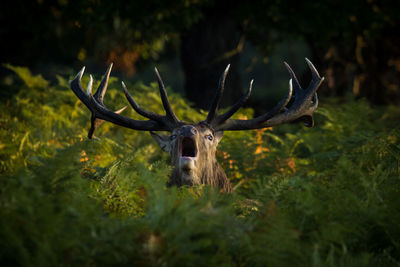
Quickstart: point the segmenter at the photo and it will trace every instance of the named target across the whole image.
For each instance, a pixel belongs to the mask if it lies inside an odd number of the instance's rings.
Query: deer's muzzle
[[[191,173],[196,167],[195,168],[195,164],[197,157],[197,150],[194,138],[192,137],[183,137],[183,138],[179,140],[179,168],[185,173]]]
[[[197,157],[197,152],[196,140],[197,130],[194,126],[190,125],[185,125],[180,128],[178,132],[179,138],[179,166],[182,171],[188,173],[195,168],[195,161]]]
[[[180,140],[180,156],[183,157],[188,157],[193,158],[197,156],[197,150],[194,138],[192,137],[185,137]]]
[[[178,132],[179,136],[179,152],[180,157],[187,158],[195,158],[197,154],[197,149],[195,139],[196,134],[197,136],[197,130],[194,126],[190,125],[185,125],[180,128]]]

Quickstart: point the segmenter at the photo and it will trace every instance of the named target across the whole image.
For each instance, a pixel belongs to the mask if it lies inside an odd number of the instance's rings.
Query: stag
[[[252,90],[253,80],[251,80],[247,92],[232,106],[226,112],[219,114],[218,109],[224,89],[225,81],[230,66],[228,65],[220,78],[217,91],[208,114],[205,120],[197,123],[189,123],[179,120],[174,113],[169,102],[163,81],[157,69],[155,71],[157,78],[162,102],[166,115],[160,115],[142,108],[135,102],[122,81],[122,87],[129,103],[136,112],[149,120],[136,120],[120,115],[126,107],[114,112],[105,107],[103,101],[112,67],[112,63],[108,68],[95,94],[91,93],[93,81],[91,74],[86,94],[82,88],[81,81],[85,66],[70,83],[71,89],[76,95],[87,107],[91,112],[91,127],[88,133],[89,139],[93,138],[94,131],[105,121],[135,130],[148,131],[157,142],[162,149],[171,155],[173,170],[168,184],[177,186],[206,184],[219,187],[223,192],[232,192],[232,187],[225,173],[217,161],[216,156],[216,148],[222,137],[224,131],[245,130],[259,129],[279,125],[285,123],[301,121],[308,127],[313,127],[313,113],[318,105],[317,90],[323,81],[313,64],[306,58],[307,63],[311,71],[312,78],[308,88],[302,89],[295,74],[289,65],[285,61],[284,63],[289,72],[289,88],[285,97],[268,112],[255,118],[247,120],[237,119],[231,119],[232,115],[244,104],[249,97]],[[163,135],[155,133],[157,131],[168,131],[170,135]]]

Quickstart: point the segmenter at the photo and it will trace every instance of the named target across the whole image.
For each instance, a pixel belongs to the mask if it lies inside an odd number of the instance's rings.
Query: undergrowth
[[[225,132],[217,156],[236,190],[233,194],[221,194],[215,188],[201,187],[166,188],[166,184],[171,168],[168,164],[169,157],[158,148],[148,133],[125,129],[106,123],[97,131],[97,140],[87,140],[86,135],[89,124],[89,113],[69,88],[66,78],[58,77],[58,84],[51,84],[40,76],[33,76],[27,69],[9,66],[22,82],[18,91],[12,98],[1,102],[0,127],[0,260],[1,266],[55,266],[59,265],[88,266],[122,265],[187,266],[234,265],[245,266],[400,266],[400,141],[400,111],[399,107],[373,108],[363,101],[340,104],[324,99],[316,114],[316,127],[309,129],[298,124],[253,131]],[[127,86],[140,105],[157,112],[163,112],[155,82],[149,86],[139,83]],[[199,121],[206,114],[191,109],[180,96],[171,94],[170,99],[179,118],[188,121]],[[111,79],[105,102],[111,108],[118,109],[126,103],[116,79]],[[243,110],[237,117],[251,117],[252,110]],[[123,115],[140,119],[132,110],[127,109]],[[84,75],[83,84],[88,81]]]

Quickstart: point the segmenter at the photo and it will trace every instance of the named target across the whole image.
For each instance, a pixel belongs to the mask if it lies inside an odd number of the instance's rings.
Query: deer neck
[[[220,188],[224,192],[232,192],[232,188],[230,183],[226,176],[226,175],[222,168],[219,164],[215,158],[212,163],[199,169],[189,170],[183,170],[175,167],[170,178],[170,185],[176,185],[180,186],[185,185],[200,185],[202,184],[215,186]]]

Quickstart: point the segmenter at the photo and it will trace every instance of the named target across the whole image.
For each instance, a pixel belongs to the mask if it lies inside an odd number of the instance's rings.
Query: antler
[[[270,111],[258,117],[248,120],[229,119],[246,101],[250,95],[252,88],[253,80],[251,80],[249,88],[243,97],[224,114],[218,115],[218,105],[220,101],[224,87],[226,75],[229,69],[229,64],[221,77],[218,89],[209,113],[205,122],[210,125],[217,131],[259,129],[295,121],[303,121],[307,127],[312,127],[314,123],[313,118],[313,113],[318,105],[317,90],[323,81],[318,72],[311,62],[306,57],[306,61],[312,73],[312,79],[307,89],[302,89],[295,74],[289,65],[285,61],[284,63],[291,77],[289,81],[289,89],[286,96]]]
[[[134,100],[129,93],[124,83],[121,83],[128,101],[137,113],[149,119],[145,121],[140,120],[136,120],[119,115],[126,107],[123,108],[114,112],[105,107],[103,101],[107,88],[109,78],[112,67],[113,64],[110,64],[95,94],[92,94],[92,88],[93,80],[91,74],[86,94],[82,88],[81,81],[85,68],[84,66],[70,83],[71,89],[76,95],[87,107],[91,112],[91,127],[88,133],[90,140],[93,136],[94,132],[105,120],[121,126],[136,130],[151,131],[172,131],[175,127],[181,123],[177,118],[172,109],[169,102],[164,85],[157,69],[155,69],[159,85],[160,94],[166,114],[165,116],[160,115],[146,110],[140,107]]]

